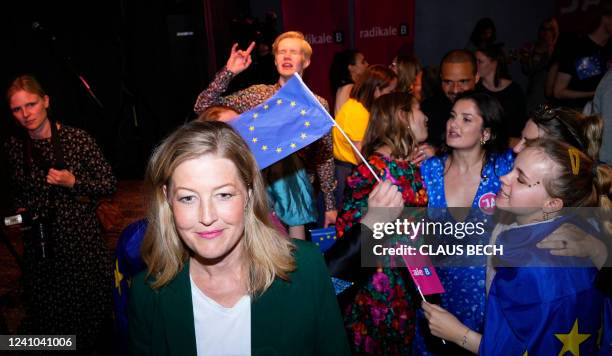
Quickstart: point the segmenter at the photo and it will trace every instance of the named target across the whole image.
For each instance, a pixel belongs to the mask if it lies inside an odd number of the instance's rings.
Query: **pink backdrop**
[[[285,31],[293,30],[302,31],[313,48],[313,56],[310,67],[305,74],[305,82],[316,93],[326,98],[331,105],[331,92],[329,82],[329,69],[335,53],[350,47],[350,36],[354,35],[355,47],[364,53],[368,62],[373,63],[389,64],[394,56],[400,49],[404,52],[412,53],[414,38],[414,0],[354,0],[354,13],[350,14],[348,0],[314,0],[308,1],[282,0],[283,25]],[[349,18],[352,14],[354,18],[354,34],[349,34]],[[342,42],[337,36],[342,33]]]

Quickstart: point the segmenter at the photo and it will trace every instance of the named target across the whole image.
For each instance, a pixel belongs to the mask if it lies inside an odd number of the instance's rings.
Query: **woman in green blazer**
[[[142,255],[148,269],[134,278],[131,287],[129,319],[131,353],[138,355],[158,354],[195,355],[211,354],[254,355],[347,355],[349,350],[338,306],[325,264],[317,248],[306,242],[285,239],[279,235],[268,220],[268,208],[265,190],[257,165],[245,142],[226,124],[219,122],[192,122],[175,131],[156,149],[147,167],[146,182],[150,190],[149,225],[142,247]]]

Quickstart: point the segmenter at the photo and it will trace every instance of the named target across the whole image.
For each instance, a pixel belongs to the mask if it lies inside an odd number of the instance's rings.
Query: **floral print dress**
[[[354,354],[399,355],[409,354],[414,333],[414,323],[415,315],[412,296],[415,290],[408,272],[406,268],[380,268],[357,293],[354,299],[344,310],[344,319],[352,349]],[[367,160],[381,179],[390,181],[398,187],[404,198],[405,206],[427,206],[427,197],[419,169],[408,161],[392,159],[379,153],[374,153]],[[369,194],[377,182],[367,167],[363,163],[356,167],[351,175],[347,177],[344,204],[336,223],[337,235],[340,239],[348,229],[361,220]]]
[[[43,259],[38,253],[38,245],[24,236],[23,271],[22,277],[26,314],[20,334],[36,334],[77,335],[77,350],[84,352],[93,347],[111,316],[112,296],[112,269],[110,253],[103,238],[95,212],[98,197],[112,194],[116,188],[116,180],[109,165],[92,137],[82,130],[64,125],[57,131],[67,169],[74,174],[76,181],[72,189],[46,183],[46,176],[51,163],[57,161],[51,139],[32,140],[32,162],[29,170],[24,162],[24,140],[16,137],[9,138],[5,144],[11,175],[11,181],[15,194],[14,208],[25,208],[46,218],[49,228],[49,256]]]

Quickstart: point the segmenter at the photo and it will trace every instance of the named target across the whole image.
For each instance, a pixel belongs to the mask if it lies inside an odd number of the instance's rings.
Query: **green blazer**
[[[329,275],[318,248],[311,243],[295,240],[296,271],[291,274],[291,281],[287,282],[277,278],[265,293],[253,301],[251,307],[251,341],[252,355],[349,355],[350,353],[342,319]],[[129,321],[130,347],[133,355],[196,355],[196,340],[188,262],[175,278],[165,286],[156,291],[150,288],[148,280],[143,272],[134,277],[130,290]]]

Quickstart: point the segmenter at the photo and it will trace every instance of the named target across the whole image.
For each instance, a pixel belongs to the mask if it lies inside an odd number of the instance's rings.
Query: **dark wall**
[[[146,0],[126,0],[58,1],[27,0],[20,2],[3,2],[0,6],[0,38],[3,49],[3,63],[9,63],[0,70],[0,87],[4,90],[15,75],[26,72],[36,74],[51,95],[52,117],[89,131],[98,141],[120,177],[140,177],[152,147],[173,128],[192,117],[191,109],[196,96],[208,83],[213,73],[225,64],[232,42],[232,21],[239,16],[251,14],[261,19],[267,10],[276,10],[281,25],[281,0]],[[498,25],[498,38],[513,48],[534,37],[537,24],[552,13],[554,0],[534,1],[520,0],[515,2],[476,0],[457,2],[448,0],[416,1],[415,50],[425,64],[436,64],[447,49],[464,46],[475,20],[483,16],[492,16]],[[8,135],[13,124],[3,99],[0,136]],[[104,106],[100,108],[83,87],[77,76],[83,76]]]
[[[4,61],[10,63],[1,69],[0,84],[3,92],[17,74],[32,73],[41,81],[51,98],[51,116],[65,123],[85,129],[96,138],[120,178],[140,178],[152,148],[175,127],[193,117],[192,108],[197,94],[209,82],[208,63],[209,54],[204,22],[204,0],[114,0],[82,1],[69,0],[56,2],[35,0],[27,0],[17,4],[4,2],[0,5],[1,35]],[[3,137],[9,134],[14,125],[3,99],[0,132]],[[103,109],[92,99],[79,80],[79,75],[85,78],[102,105]]]
[[[467,43],[474,26],[481,17],[489,17],[493,19],[496,25],[497,33],[497,40],[505,43],[506,50],[520,48],[525,42],[534,41],[536,37],[539,24],[545,19],[554,15],[554,0],[540,0],[536,1],[524,0],[505,1],[501,0],[470,0],[462,1],[442,0],[420,1],[416,0],[415,9],[415,53],[425,65],[438,65],[441,58],[448,50],[456,48],[463,48]],[[519,63],[513,63],[510,68],[513,79],[524,85],[525,78],[520,72]]]

